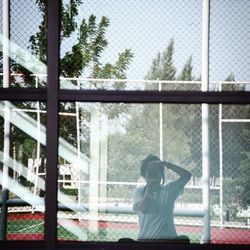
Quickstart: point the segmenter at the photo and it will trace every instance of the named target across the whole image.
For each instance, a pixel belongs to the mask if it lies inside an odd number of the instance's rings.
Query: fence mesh
[[[102,158],[107,158],[106,169],[101,166],[97,173],[100,177],[95,180],[100,183],[96,186],[91,184],[91,176],[85,175],[81,178],[77,178],[76,183],[80,181],[87,184],[81,186],[77,185],[84,196],[78,197],[78,201],[91,202],[90,190],[96,187],[96,193],[91,195],[98,195],[99,204],[105,203],[105,206],[112,206],[117,208],[114,216],[108,212],[105,216],[97,213],[91,217],[82,217],[78,215],[81,222],[85,220],[85,226],[92,220],[98,220],[98,230],[102,230],[106,222],[106,240],[117,240],[123,237],[127,229],[131,229],[127,236],[136,239],[138,233],[137,220],[134,214],[121,214],[125,207],[127,212],[131,207],[133,190],[144,181],[140,178],[139,171],[140,162],[148,151],[159,155],[160,148],[159,113],[159,104],[150,104],[141,105],[135,104],[127,105],[126,109],[129,113],[120,113],[118,117],[112,120],[105,121],[104,117],[105,104],[81,104],[80,107],[84,110],[92,110],[91,118],[96,121],[86,121],[80,119],[85,132],[93,133],[92,128],[97,126],[101,134],[95,134],[95,142],[91,141],[91,134],[86,142],[86,134],[84,138],[85,147],[81,150],[89,155],[98,153],[91,150],[99,150],[99,161],[102,162]],[[247,211],[244,212],[249,190],[245,188],[242,197],[237,189],[234,199],[231,194],[236,184],[240,190],[246,185],[243,175],[239,170],[248,171],[244,166],[242,154],[247,153],[249,149],[249,144],[245,135],[249,129],[248,123],[241,122],[225,124],[225,120],[219,120],[219,110],[222,117],[227,117],[229,111],[236,107],[224,105],[221,112],[218,105],[211,105],[210,110],[210,129],[209,133],[210,139],[210,195],[212,238],[212,242],[233,242],[237,243],[246,242],[246,236],[241,240],[237,235],[248,228]],[[175,209],[202,209],[202,156],[201,125],[201,105],[167,105],[163,104],[163,154],[164,158],[183,166],[192,172],[192,178],[186,187],[185,191],[177,200]],[[193,242],[200,242],[202,235],[203,218],[176,216],[175,221],[178,234],[187,234]],[[99,234],[90,229],[78,239],[97,240],[104,240],[103,231]],[[249,106],[237,106],[237,112],[241,118],[244,111],[248,114]],[[60,127],[69,127],[66,119],[61,119]],[[174,178],[171,173],[167,171],[166,179]],[[91,149],[93,143],[98,143],[98,149]],[[228,227],[232,228],[225,235],[223,230]],[[95,116],[96,109],[100,111],[97,121]],[[220,153],[222,153],[223,165],[220,165]],[[119,225],[121,230],[111,230]],[[221,175],[223,179],[223,186],[220,185]],[[219,148],[221,142],[224,148]],[[222,125],[222,131],[218,130]],[[69,181],[73,182],[73,176]],[[79,221],[78,227],[82,227]],[[220,239],[221,231],[223,235]],[[75,217],[78,214],[76,210]],[[101,183],[106,181],[106,184]]]
[[[10,87],[20,87],[25,88],[29,87],[34,88],[46,86],[46,77],[43,75],[46,74],[46,68],[47,40],[46,1],[37,1],[33,0],[29,1],[27,0],[21,1],[11,0],[10,3],[10,22],[9,20],[10,38],[11,42],[9,46],[11,51],[10,56]]]
[[[6,238],[10,240],[13,239],[24,240],[31,239],[35,240],[43,238],[43,216],[41,212],[44,209],[43,201],[40,205],[43,209],[39,209],[39,204],[35,209],[35,203],[33,207],[28,204],[33,204],[32,200],[42,198],[44,195],[45,184],[37,179],[45,177],[36,175],[38,166],[39,169],[44,168],[45,150],[45,142],[42,138],[45,136],[44,131],[38,130],[37,124],[42,127],[46,121],[44,109],[44,103],[39,103],[39,112],[37,107],[38,103],[31,102],[15,103],[7,103],[1,102],[1,125],[2,129],[1,140],[1,187],[2,187],[4,171],[3,167],[5,147],[9,142],[9,157],[5,159],[9,174],[9,178],[5,182],[9,190],[8,198],[10,202],[7,209],[7,231]],[[9,134],[5,134],[4,125],[9,124],[10,125]],[[10,111],[10,117],[6,119],[6,108]],[[42,215],[40,216],[34,215],[33,213],[35,210]],[[20,197],[23,201],[18,203]],[[43,159],[38,163],[37,159]],[[41,142],[38,144],[37,139]]]
[[[244,46],[248,46],[249,33],[245,31],[248,30],[247,14],[250,7],[250,3],[246,0],[241,1],[240,5],[229,0],[224,0],[222,1],[211,1],[210,10],[211,14],[210,27],[210,76],[211,80],[218,80],[222,81],[226,79],[234,78],[240,81],[245,81],[249,78],[249,74],[246,69],[249,64],[249,53]]]
[[[144,183],[139,172],[140,161],[149,153],[154,153],[189,170],[193,176],[176,202],[175,209],[200,211],[203,207],[202,188],[202,120],[201,105],[154,104],[94,103],[60,103],[58,175],[58,240],[103,241],[116,241],[122,238],[130,238],[136,240],[138,235],[138,219],[132,210],[132,195],[135,188]],[[60,83],[62,88],[71,88],[77,86],[82,89],[179,90],[201,90],[201,40],[202,1],[197,0],[173,1],[144,0],[136,1],[92,1],[64,0],[62,4],[61,15],[61,73],[63,78]],[[210,177],[210,197],[211,243],[226,243],[249,244],[249,213],[250,119],[249,105],[209,105]],[[211,1],[210,66],[210,89],[214,91],[223,90],[249,90],[249,84],[245,82],[249,77],[249,23],[247,18],[250,6],[249,0],[237,2],[225,1]],[[43,199],[46,161],[45,143],[38,146],[36,130],[40,131],[45,137],[46,108],[44,103],[24,102],[11,105],[11,114],[15,122],[11,122],[10,157],[16,161],[11,167],[10,175],[18,189],[11,189],[10,196],[11,200],[21,197],[17,190],[24,185],[30,197]],[[25,62],[25,51],[36,56],[39,61],[46,64],[46,1],[22,1],[10,0],[10,19],[11,47],[19,52],[11,58],[11,87],[46,87],[46,77],[30,70]],[[43,239],[44,227],[43,205],[25,206],[12,206],[8,207],[7,228],[7,239],[28,240]],[[174,217],[178,235],[187,235],[193,243],[201,242],[203,233],[203,217],[195,214],[187,216],[185,212]],[[1,152],[4,152],[4,108],[0,109],[1,138],[0,142]],[[166,171],[166,181],[176,178],[171,171]],[[27,131],[26,123],[31,126]],[[40,122],[36,123],[40,115]]]

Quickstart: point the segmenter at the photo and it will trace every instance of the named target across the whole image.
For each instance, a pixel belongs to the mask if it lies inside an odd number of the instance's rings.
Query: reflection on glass
[[[221,2],[217,1],[210,1],[210,36],[209,40],[210,48],[210,66],[209,64],[210,72],[210,77],[212,80],[223,81],[225,80],[243,82],[249,81],[250,75],[248,70],[250,45],[248,42],[247,34],[249,34],[250,28],[249,29],[250,20],[246,17],[250,10],[250,3],[247,1],[242,1],[237,4],[236,2],[224,1]],[[250,85],[248,85],[248,92],[250,89]],[[236,19],[240,19],[237,22]]]
[[[101,3],[97,1],[86,1],[82,3],[73,0],[75,6],[64,0],[61,11],[61,65],[62,78],[61,83],[61,88],[99,89],[114,90],[142,90],[153,89],[158,90],[159,80],[164,80],[165,89],[176,89],[176,82],[180,83],[176,90],[200,90],[199,78],[201,73],[200,47],[201,35],[201,21],[202,6],[200,1],[183,1],[177,4],[173,1],[144,1],[138,2],[130,1],[129,2],[106,0]],[[70,18],[65,18],[70,13]],[[169,85],[175,81],[174,85]]]
[[[1,135],[0,144],[1,147],[0,152],[1,165],[0,172],[1,198],[1,240],[5,239],[10,240],[38,240],[43,239],[44,229],[44,205],[45,183],[45,163],[46,153],[45,148],[46,144],[45,140],[46,136],[45,121],[46,123],[46,108],[44,103],[34,102],[11,103],[6,101],[0,101],[0,108]]]
[[[147,184],[140,171],[141,161],[149,154],[155,155],[164,161],[172,163],[183,168],[192,174],[191,179],[187,178],[183,192],[172,205],[175,229],[178,236],[184,235],[188,237],[192,243],[201,243],[204,226],[203,219],[204,214],[202,193],[204,181],[202,177],[202,118],[201,105],[160,104],[86,103],[78,103],[60,103],[60,129],[58,195],[59,208],[58,215],[58,239],[88,241],[115,241],[128,239],[135,240],[141,239],[148,240],[163,239],[163,237],[140,237],[137,215],[133,209],[133,194],[138,187],[140,191]],[[246,244],[248,235],[244,229],[234,228],[227,237],[222,226],[239,224],[244,228],[248,228],[244,216],[249,190],[245,184],[248,180],[244,177],[248,167],[249,155],[249,144],[247,140],[250,129],[249,124],[249,105],[210,105],[209,109],[210,177],[208,184],[210,188],[210,217],[212,230],[211,242],[232,242]],[[165,167],[165,185],[169,185],[180,175]],[[238,194],[240,189],[241,196],[234,195],[230,196],[234,187]],[[225,217],[225,210],[230,210],[230,220]],[[235,208],[233,204],[237,204],[237,213],[233,213]],[[155,202],[148,205],[157,206]],[[156,215],[149,213],[148,217]],[[164,240],[170,240],[167,235]],[[234,170],[236,164],[238,168]]]
[[[46,31],[47,29],[47,12],[46,2],[42,1],[30,1],[26,0],[21,2],[13,0],[15,1],[3,1],[1,7],[3,30],[0,34],[0,45],[1,49],[0,60],[1,64],[0,77],[0,87],[6,87],[25,88],[29,87],[34,88],[46,87],[46,77],[47,69],[46,71],[47,37]],[[9,10],[9,16],[8,13],[8,8]]]
[[[189,238],[184,235],[177,235],[176,229],[174,223],[174,217],[173,217],[175,202],[178,197],[182,194],[185,186],[191,178],[191,173],[183,168],[179,166],[166,161],[161,161],[160,158],[150,153],[147,157],[142,160],[140,170],[141,176],[145,179],[146,183],[144,186],[136,188],[133,198],[133,209],[138,214],[139,228],[138,241],[159,240],[185,240],[189,243]],[[165,168],[172,171],[179,177],[165,185]]]
[[[75,8],[67,1],[63,1],[61,16],[61,69],[62,75],[60,87],[68,89],[79,88],[86,90],[98,90],[102,89],[109,90],[158,90],[161,84],[161,90],[186,90],[201,91],[202,63],[201,59],[202,43],[202,1],[196,0],[184,0],[179,3],[172,1],[120,1],[106,0],[101,2],[94,0],[81,2],[74,1]],[[209,91],[237,91],[241,90],[246,91],[250,89],[248,65],[249,61],[248,35],[249,31],[249,20],[245,19],[250,8],[249,4],[244,1],[239,4],[229,4],[225,1],[221,3],[211,3],[211,44],[209,61],[211,65],[209,73],[210,77]],[[232,14],[242,22],[236,22],[231,18]],[[234,37],[240,29],[240,35]],[[232,86],[232,81],[238,86]],[[70,19],[65,17],[70,14]],[[232,44],[236,44],[231,50]],[[245,13],[244,18],[241,13]],[[224,86],[220,86],[222,81]]]

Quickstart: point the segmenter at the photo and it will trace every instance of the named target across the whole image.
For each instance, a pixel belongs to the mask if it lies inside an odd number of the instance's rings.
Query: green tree
[[[247,209],[250,205],[250,159],[250,131],[249,126],[241,126],[237,128],[237,130],[233,129],[231,136],[235,142],[233,144],[237,143],[237,145],[230,145],[229,147],[233,148],[235,152],[237,147],[238,158],[234,152],[229,151],[230,156],[226,157],[230,159],[224,164],[232,171],[227,171],[225,175],[230,176],[224,182],[224,190],[225,194],[224,201],[225,205],[229,210],[232,218],[237,218],[237,213],[243,209]],[[240,139],[241,136],[244,139]],[[232,155],[234,157],[230,157]]]
[[[124,126],[125,133],[117,133],[112,135],[109,140],[109,165],[112,171],[109,177],[114,180],[128,180],[135,181],[139,176],[139,170],[140,162],[147,154],[152,153],[159,156],[160,148],[160,118],[160,108],[159,104],[144,104],[140,105],[136,104],[131,109],[130,116],[127,116],[127,121]],[[164,104],[162,109],[163,115],[163,156],[164,158],[182,165],[189,165],[188,168],[192,169],[192,162],[189,157],[190,153],[189,143],[190,139],[185,133],[182,128],[182,123],[189,124],[190,120],[190,113],[183,113],[187,106],[179,105],[174,105]],[[162,53],[158,53],[155,59],[153,59],[152,64],[145,78],[151,80],[175,80],[177,71],[174,65],[174,41],[172,38],[167,47]],[[188,80],[193,79],[191,56],[184,66],[180,77],[184,80]],[[154,89],[154,85],[149,84],[145,89]],[[163,90],[169,87],[163,85]]]
[[[194,77],[193,73],[192,56],[190,56],[187,61],[183,67],[183,68],[179,77],[178,76],[178,80],[185,81],[191,81],[195,80],[195,75]]]
[[[224,173],[225,177],[230,178],[234,178],[235,174],[238,173],[239,166],[242,159],[240,152],[245,151],[244,147],[245,143],[242,134],[242,128],[246,126],[239,123],[233,125],[233,123],[223,123],[222,126],[223,136],[222,134],[223,144],[223,163]],[[209,105],[209,124],[210,158],[210,175],[218,178],[220,174],[219,159],[219,105]],[[202,154],[201,150],[202,146],[201,135],[201,111],[198,104],[195,106],[199,108],[196,113],[196,117],[190,125],[190,132],[192,127],[195,128],[194,131],[198,131],[198,133],[193,133],[191,137],[192,139],[190,145],[193,159],[196,165],[194,172],[198,173],[198,175],[202,175],[201,168],[201,164]],[[245,119],[249,117],[249,112],[247,106],[233,105],[222,105],[222,117],[225,119],[230,119],[244,117]],[[230,90],[234,91],[238,90],[242,90],[242,87],[237,84],[223,84],[223,90]],[[225,80],[227,82],[234,82],[235,80],[234,74],[230,73]]]
[[[124,181],[136,181],[139,177],[139,173],[140,161],[144,158],[146,154],[153,153],[159,155],[159,120],[157,116],[158,113],[155,113],[155,117],[153,117],[151,111],[154,110],[156,111],[159,105],[155,104],[142,105],[136,104],[137,105],[130,104],[130,115],[121,118],[126,121],[121,131],[114,133],[109,136],[108,157],[109,161],[108,163],[109,167],[109,171],[108,176],[109,180]],[[120,119],[115,120],[120,126]]]
[[[80,6],[84,2],[80,0],[73,0],[68,3],[61,5],[61,30],[60,37],[61,47],[60,72],[63,77],[72,77],[77,78],[84,74],[87,77],[101,78],[126,79],[126,71],[132,59],[133,55],[130,49],[126,49],[117,55],[117,60],[113,63],[108,62],[104,63],[101,62],[102,54],[108,46],[108,42],[106,36],[106,31],[110,24],[109,18],[104,16],[98,21],[95,15],[91,15],[85,19],[83,18],[79,23],[79,14]],[[41,22],[36,33],[31,36],[29,40],[30,44],[28,48],[41,62],[47,64],[47,17],[48,11],[47,6],[48,0],[35,0],[41,15]],[[35,87],[35,80],[30,71],[11,59],[11,73],[23,73],[22,80],[14,78],[12,80],[11,86],[16,87]],[[76,146],[76,120],[74,117],[60,116],[60,135],[70,143]],[[23,144],[23,140],[31,141],[26,143],[32,145],[33,140],[15,127],[13,127],[12,131],[15,142],[13,140],[13,146]],[[124,82],[108,84],[104,82],[92,82],[89,88],[101,88],[122,89],[126,86]],[[126,111],[122,104],[118,107],[112,104],[109,108],[103,109],[110,118],[116,117],[121,112]],[[60,103],[60,112],[76,112],[76,108],[74,103],[69,104]],[[34,103],[30,102],[17,104],[18,108],[36,108]],[[76,38],[73,44],[65,46],[68,42],[70,38],[75,37],[76,33]],[[88,110],[81,110],[82,117],[88,116]],[[39,87],[46,87],[46,80],[39,82]],[[47,117],[43,116],[40,122],[45,125]],[[46,105],[40,102],[40,108],[46,111]],[[42,157],[45,157],[45,150],[42,150]],[[36,113],[31,115],[36,120]],[[71,124],[71,129],[69,130],[68,124]],[[19,139],[22,133],[23,139]],[[73,80],[72,84],[77,84]],[[81,123],[85,123],[84,118]]]
[[[239,122],[235,123],[224,124],[223,129],[223,136],[224,144],[223,151],[223,168],[224,174],[227,178],[223,183],[225,195],[224,200],[225,207],[230,211],[231,220],[237,217],[237,213],[243,209],[247,209],[250,204],[250,167],[250,129],[248,124],[243,122]],[[224,119],[250,119],[250,105],[223,105],[222,115]],[[237,84],[233,84],[236,80],[234,74],[231,72],[225,81],[233,83],[224,85],[223,90],[232,91],[245,91],[245,85]]]
[[[92,15],[91,14],[87,20],[83,18],[79,24],[76,20],[79,15],[80,4],[82,4],[82,0],[73,0],[68,4],[62,4],[61,9],[61,49],[64,48],[63,44],[67,42],[67,38],[71,37],[75,32],[77,35],[76,43],[69,47],[69,50],[65,51],[63,56],[61,58],[60,67],[62,76],[67,77],[78,77],[87,72],[88,70],[90,77],[101,78],[99,77],[110,78],[126,78],[126,70],[133,56],[131,50],[127,49],[118,55],[118,59],[114,64],[108,63],[102,65],[100,61],[102,54],[109,44],[106,38],[106,31],[110,23],[110,21],[108,17],[103,16],[98,23],[96,16]],[[30,49],[42,62],[46,63],[47,41],[47,0],[37,0],[37,2],[39,9],[42,14],[42,20],[38,32],[30,37]]]
[[[157,58],[154,58],[151,66],[149,71],[146,76],[146,79],[153,80],[175,80],[176,76],[176,69],[174,65],[173,59],[174,53],[174,41],[175,40],[171,39],[167,47],[162,53],[158,53],[156,57]]]
[[[246,209],[249,205],[250,207],[250,149],[248,149],[248,150],[245,154],[244,152],[244,157],[245,159],[241,161],[240,168],[240,173],[239,184],[242,189],[241,198],[241,203],[242,207]],[[250,133],[248,129],[247,133],[248,133],[247,137],[248,143],[249,146],[250,144]]]

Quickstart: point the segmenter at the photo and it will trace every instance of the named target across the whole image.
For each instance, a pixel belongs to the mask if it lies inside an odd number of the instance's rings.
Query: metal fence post
[[[0,224],[0,240],[6,240],[7,230],[7,214],[8,208],[6,203],[8,199],[9,193],[8,189],[4,189],[2,193],[2,203],[1,207]]]
[[[202,103],[202,165],[203,187],[203,199],[204,219],[202,243],[210,243],[210,201],[209,197],[210,185],[209,180],[210,182],[210,177],[209,154],[209,107],[207,103]],[[202,26],[202,91],[204,92],[209,91],[209,23],[210,15],[209,17],[210,1],[208,0],[203,0]]]
[[[9,102],[5,100],[4,105],[4,149],[3,164],[2,197],[2,201],[0,221],[0,240],[6,239],[7,223],[7,209],[6,202],[8,199],[8,175],[9,169],[7,163],[6,165],[6,160],[9,156],[10,148],[10,111]],[[3,45],[3,87],[8,89],[9,85],[10,76],[9,55],[9,49],[10,27],[10,4],[9,0],[2,0],[3,16],[3,38],[4,36]]]

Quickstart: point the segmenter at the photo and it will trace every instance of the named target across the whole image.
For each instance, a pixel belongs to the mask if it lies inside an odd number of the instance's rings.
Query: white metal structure
[[[210,188],[209,183],[209,143],[208,124],[209,116],[207,104],[202,104],[202,138],[203,146],[202,144],[203,160],[203,205],[204,213],[203,242],[206,243],[210,242],[210,219],[209,196],[209,192]],[[9,115],[9,108],[15,108],[13,105],[0,103],[0,107],[6,108],[2,113],[0,108],[0,115],[4,116],[4,120],[6,121],[6,126],[5,131],[9,131],[9,122],[11,122],[37,140],[37,161],[39,156],[40,144],[45,144],[45,137],[46,131],[39,121],[40,120],[39,116],[40,112],[38,102],[37,117],[37,122],[31,119],[22,113],[19,118],[22,122],[18,125]],[[209,85],[209,72],[208,68],[209,62],[209,57],[208,53],[209,49],[209,0],[203,0],[202,51],[202,91],[208,91]],[[9,78],[9,72],[8,63],[9,57],[13,56],[15,59],[22,60],[22,58],[29,57],[26,52],[23,53],[24,57],[16,57],[18,50],[22,52],[24,51],[18,46],[12,46],[13,51],[6,54],[9,49],[9,15],[8,17],[9,9],[9,1],[3,0],[4,19],[3,24],[3,40],[4,62],[3,60],[4,70],[4,86],[8,88]],[[83,155],[79,153],[79,148],[75,148],[68,144],[64,140],[60,139],[59,155],[66,157],[70,162],[75,161],[75,152],[78,157],[78,161],[84,159],[86,163],[83,167],[84,171],[88,171],[88,159]],[[37,61],[24,59],[23,61],[17,61],[35,74],[42,73],[42,74],[46,72],[46,66]],[[108,81],[111,82],[115,80],[111,79],[93,79],[85,78],[80,79],[70,78],[66,80],[103,81],[102,82]],[[142,82],[144,83],[151,82],[159,83],[159,81],[123,80],[117,80],[120,82]],[[9,149],[8,140],[5,139],[4,156],[9,154]],[[94,183],[98,181],[95,176],[97,169],[91,168],[93,178],[90,180]],[[91,164],[99,167],[100,159],[91,158]],[[223,174],[222,162],[222,156],[220,156],[221,180],[222,181]],[[221,209],[223,209],[222,198],[223,193],[222,186],[222,182],[221,183]],[[95,146],[95,141],[92,145],[92,153],[98,150]],[[68,87],[74,89],[75,85],[69,85],[67,81],[64,84]],[[220,119],[220,134],[222,129],[221,122],[231,122]],[[170,83],[172,82],[177,83],[177,81],[163,81],[159,84],[166,82]],[[5,166],[3,176],[4,176],[8,167]],[[159,154],[162,156],[162,147]],[[159,139],[162,146],[162,138]],[[220,152],[222,152],[222,144],[220,144],[221,149]],[[97,191],[95,191],[95,195],[97,195]],[[31,62],[34,64],[28,63],[26,62]],[[5,134],[5,135],[7,139],[7,134]]]
[[[9,0],[4,0],[2,1],[3,15],[3,35],[6,39],[2,41],[3,51],[6,53],[3,53],[3,87],[8,89],[9,85],[10,76],[9,55],[9,45],[10,29],[10,25]],[[4,104],[4,154],[3,173],[3,177],[7,177],[8,175],[8,167],[5,163],[6,158],[9,154],[10,148],[10,112],[7,101],[5,101]],[[3,190],[5,189],[7,178],[3,178]]]
[[[210,243],[211,239],[210,234],[210,203],[209,196],[210,191],[209,186],[210,173],[209,158],[209,124],[208,126],[209,118],[209,109],[208,104],[202,102],[202,165],[203,187],[203,198],[204,220],[203,232],[202,243]],[[202,91],[209,91],[209,34],[210,12],[210,0],[203,0],[202,26]]]
[[[223,142],[222,138],[223,132],[223,123],[250,123],[250,119],[223,119],[222,115],[223,109],[223,108],[222,104],[219,104],[219,164],[220,172],[219,170],[220,176],[220,222],[220,226],[223,227],[224,227],[224,213],[223,194],[223,179],[224,181],[223,172]],[[222,91],[222,85],[226,85],[235,84],[235,82],[217,82],[218,87],[219,91]],[[237,84],[239,84],[247,86],[249,85],[250,87],[250,82],[237,82]]]

